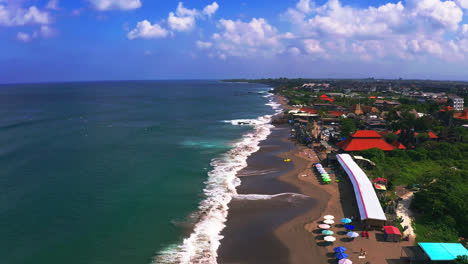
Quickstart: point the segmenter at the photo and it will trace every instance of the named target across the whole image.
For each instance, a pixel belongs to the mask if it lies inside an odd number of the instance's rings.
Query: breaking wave
[[[256,119],[244,119],[225,121],[237,126],[240,120],[248,121],[254,128],[253,132],[245,134],[241,140],[233,145],[235,147],[220,157],[212,160],[211,164],[213,168],[208,174],[208,179],[205,183],[205,190],[204,188],[205,199],[201,201],[197,212],[190,217],[193,219],[198,219],[190,236],[184,239],[180,245],[172,245],[161,251],[153,258],[153,263],[169,264],[178,263],[183,264],[194,263],[213,264],[217,263],[217,250],[220,245],[220,241],[223,237],[220,234],[224,228],[228,213],[228,204],[234,197],[238,197],[236,187],[240,185],[240,180],[237,176],[238,172],[247,166],[247,158],[253,153],[259,150],[259,143],[267,138],[273,127],[270,123],[272,119],[273,115],[260,116]],[[273,101],[273,95],[269,94],[265,96],[271,98],[267,104],[272,107],[276,113],[282,112],[279,105]]]

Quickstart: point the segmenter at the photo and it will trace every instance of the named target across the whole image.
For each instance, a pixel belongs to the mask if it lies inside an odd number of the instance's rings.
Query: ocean
[[[228,203],[236,193],[236,187],[241,183],[235,172],[245,167],[247,157],[258,149],[258,144],[268,136],[272,127],[269,123],[271,116],[281,110],[268,93],[269,87],[260,84],[228,83],[217,81],[123,81],[119,82],[106,82],[0,85],[0,264],[118,264],[179,263],[214,263],[228,211]]]

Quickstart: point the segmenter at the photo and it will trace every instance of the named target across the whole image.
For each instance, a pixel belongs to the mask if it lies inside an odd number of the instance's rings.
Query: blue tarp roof
[[[432,261],[444,261],[453,260],[459,255],[468,255],[468,251],[462,244],[458,243],[418,243],[421,248],[422,248]]]

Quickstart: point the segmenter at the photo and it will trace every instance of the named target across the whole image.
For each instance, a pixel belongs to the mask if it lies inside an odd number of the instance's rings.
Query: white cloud
[[[205,42],[198,40],[196,43],[199,48],[202,49],[207,49],[211,47],[212,47],[213,43],[211,42]]]
[[[168,24],[171,29],[177,31],[188,31],[195,27],[195,17],[193,16],[185,16],[181,17],[176,15],[172,12],[170,12],[169,15],[168,20]]]
[[[52,37],[56,35],[56,31],[52,28],[46,25],[42,25],[40,28],[40,30],[41,36],[47,38]]]
[[[48,9],[55,10],[59,10],[59,8],[58,4],[59,0],[51,0],[47,3],[46,8]]]
[[[370,7],[366,9],[357,9],[347,6],[342,6],[338,0],[330,0],[325,4],[317,9],[317,15],[305,21],[300,21],[304,24],[303,27],[307,30],[311,30],[320,34],[330,34],[347,37],[356,36],[372,36],[388,34],[393,32],[404,20],[404,6],[399,2],[396,4],[389,3],[378,8]]]
[[[455,0],[455,1],[459,6],[463,8],[468,9],[468,0]]]
[[[460,34],[463,36],[468,38],[468,24],[463,24],[461,27]]]
[[[149,39],[162,38],[166,37],[169,33],[168,31],[157,24],[152,25],[148,20],[144,20],[142,21],[137,23],[137,24],[136,28],[127,33],[127,38],[131,40],[136,39]]]
[[[18,32],[17,35],[17,39],[20,41],[25,42],[29,42],[31,40],[31,36],[27,33],[22,32]]]
[[[26,9],[22,8],[8,8],[4,5],[0,5],[0,26],[21,26],[29,24],[46,24],[50,23],[50,17],[48,13],[44,11],[40,11],[36,6],[32,6]]]
[[[291,23],[291,31],[296,39],[282,39],[283,42],[288,41],[297,44],[301,38],[304,52],[312,55],[316,52],[323,52],[328,58],[339,59],[344,59],[355,56],[363,60],[369,61],[375,58],[402,59],[423,59],[427,56],[442,59],[449,59],[463,58],[464,46],[468,41],[463,41],[468,35],[468,25],[460,25],[464,14],[461,9],[468,0],[445,1],[441,0],[410,0],[393,3],[388,2],[376,7],[371,6],[362,8],[353,7],[342,4],[339,0],[327,0],[323,5],[315,7],[315,1],[297,0],[295,7],[289,8],[282,15],[283,20]],[[320,43],[316,41],[309,41],[309,39],[320,40]]]
[[[301,52],[299,48],[295,47],[292,47],[288,49],[288,53],[291,55],[296,56],[300,54]]]
[[[93,7],[97,10],[101,11],[114,10],[131,10],[135,9],[140,8],[142,4],[140,0],[89,0],[89,1]]]
[[[183,17],[184,16],[196,16],[198,13],[199,12],[195,9],[188,9],[184,7],[182,2],[179,2],[177,7],[176,12],[177,16]]]
[[[233,21],[235,20],[220,19],[217,25],[220,31],[219,33],[214,33],[212,36],[213,43],[212,50],[213,57],[225,58],[228,56],[239,56],[243,57],[250,56],[256,56],[280,54],[287,52],[281,40],[286,40],[288,36],[292,38],[292,34],[279,35],[277,29],[269,24],[264,18],[254,18],[248,22],[244,22],[240,20]]]
[[[283,34],[282,33],[281,38],[288,39],[295,39],[296,37],[293,33],[289,32],[287,32]]]
[[[253,18],[250,22],[246,23],[239,20],[235,21],[222,19],[219,22],[218,26],[222,31],[222,40],[232,45],[239,45],[252,48],[257,47],[267,47],[274,48],[280,46],[279,37],[277,33],[277,29],[269,24],[265,19],[261,18]]]
[[[455,2],[451,1],[429,0],[408,0],[408,4],[412,9],[412,15],[418,18],[425,18],[430,20],[432,26],[437,26],[449,29],[450,30],[456,30],[463,17],[463,11],[457,6]]]
[[[296,4],[296,8],[300,11],[304,13],[308,13],[312,11],[312,8],[313,8],[315,3],[314,2],[310,3],[310,0],[298,0],[300,1]],[[312,7],[311,6],[312,4]]]
[[[320,41],[313,39],[305,39],[304,41],[303,39],[304,49],[307,52],[305,53],[312,54],[323,53],[326,51],[321,47],[320,42]]]
[[[203,14],[208,15],[206,16],[211,16],[218,10],[219,6],[216,1],[211,4],[206,6],[203,10]]]

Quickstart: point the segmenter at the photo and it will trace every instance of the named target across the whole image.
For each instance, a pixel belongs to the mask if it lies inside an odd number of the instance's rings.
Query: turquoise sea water
[[[145,264],[154,261],[152,257],[176,250],[190,234],[184,231],[184,223],[196,224],[199,219],[196,213],[200,204],[206,197],[206,183],[213,168],[213,159],[225,156],[243,136],[254,131],[255,127],[234,125],[227,121],[239,119],[254,119],[275,112],[267,104],[270,99],[256,92],[268,91],[267,87],[256,84],[226,83],[215,81],[131,81],[83,83],[3,85],[0,89],[0,264]]]

